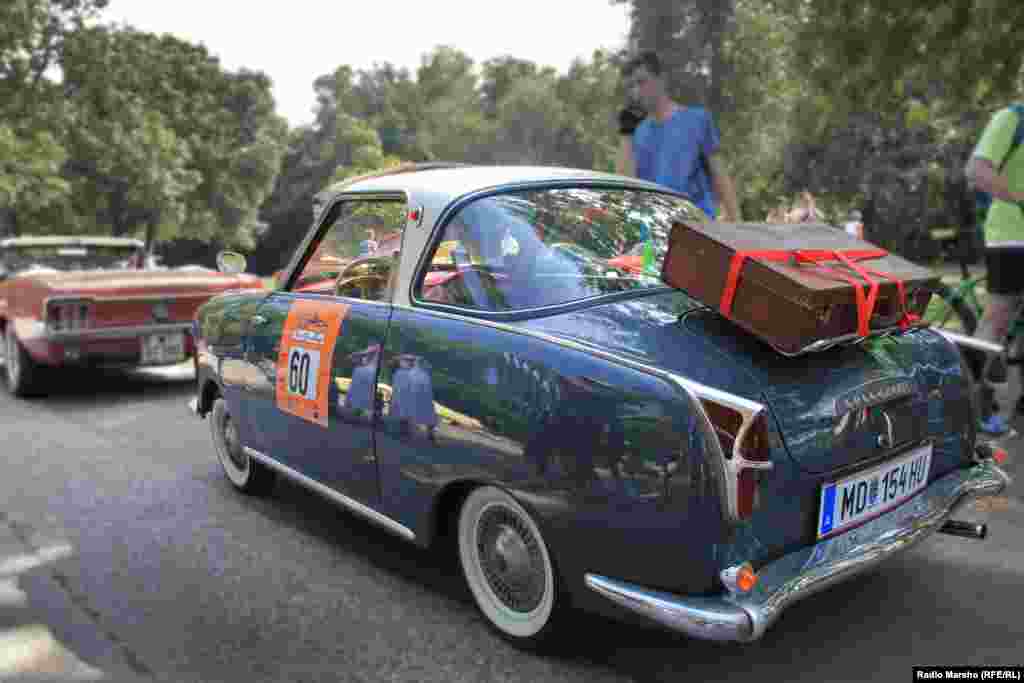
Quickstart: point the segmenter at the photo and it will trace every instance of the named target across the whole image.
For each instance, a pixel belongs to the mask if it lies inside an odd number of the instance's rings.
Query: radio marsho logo
[[[914,395],[914,386],[909,380],[882,380],[875,382],[869,383],[835,399],[834,410],[837,417],[850,412],[885,403],[900,398]]]

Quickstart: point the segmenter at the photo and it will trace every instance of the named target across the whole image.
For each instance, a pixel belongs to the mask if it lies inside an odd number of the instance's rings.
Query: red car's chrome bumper
[[[139,361],[141,338],[147,335],[185,332],[185,357],[194,356],[195,348],[191,322],[174,323],[134,326],[83,329],[62,331],[47,330],[44,335],[23,341],[26,350],[35,361],[48,365],[58,365],[84,363],[94,365],[136,365]]]
[[[680,596],[652,590],[594,574],[585,575],[586,586],[626,609],[641,614],[670,629],[702,639],[747,642],[760,638],[788,606],[801,599],[866,570],[898,552],[905,550],[940,529],[956,510],[974,498],[998,495],[1010,482],[1010,477],[990,459],[952,473],[932,483],[917,496],[895,509],[854,530],[787,555],[761,568],[756,586],[749,594],[723,593],[717,596]]]

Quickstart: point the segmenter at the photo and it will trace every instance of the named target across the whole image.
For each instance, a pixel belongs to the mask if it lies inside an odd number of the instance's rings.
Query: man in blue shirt
[[[661,184],[687,196],[713,219],[738,223],[741,219],[735,188],[718,155],[719,134],[711,114],[702,107],[679,105],[668,96],[660,60],[654,52],[646,51],[641,53],[627,64],[625,72],[632,100],[641,104],[647,113],[645,118],[633,109],[627,108],[620,115],[621,144],[617,170],[620,174],[634,176]]]

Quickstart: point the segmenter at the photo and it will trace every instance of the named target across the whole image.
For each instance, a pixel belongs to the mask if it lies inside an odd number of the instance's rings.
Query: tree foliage
[[[269,79],[258,72],[227,73],[203,46],[195,46],[168,35],[158,36],[129,29],[97,27],[78,32],[63,52],[64,90],[72,104],[74,124],[67,135],[69,150],[68,174],[73,185],[73,214],[81,218],[80,230],[106,229],[115,234],[132,234],[143,228],[147,239],[181,237],[217,239],[236,245],[251,244],[259,207],[272,188],[283,152],[286,124],[275,114]]]
[[[96,25],[108,0],[10,0],[0,6],[0,232],[89,231],[251,246],[258,232],[252,264],[265,272],[280,266],[310,224],[315,195],[333,182],[406,161],[541,164],[612,170],[619,141],[615,118],[625,99],[621,70],[624,59],[639,48],[656,49],[666,64],[671,94],[682,103],[707,106],[723,134],[721,156],[737,184],[744,217],[756,220],[805,189],[814,192],[827,215],[837,222],[852,205],[869,210],[871,238],[898,250],[921,231],[959,219],[965,193],[960,168],[992,111],[1019,97],[1024,50],[1015,28],[1024,16],[1024,6],[1014,0],[959,0],[903,4],[874,0],[607,0],[629,6],[629,44],[621,49],[597,49],[564,72],[510,54],[478,63],[454,46],[438,46],[424,53],[417,68],[406,69],[384,62],[360,71],[344,64],[310,81],[316,104],[313,124],[289,130],[275,112],[266,75],[245,70],[229,74],[203,47],[126,28]]]
[[[70,188],[60,173],[67,154],[62,141],[66,123],[66,110],[59,89],[47,76],[69,37],[79,30],[106,5],[106,0],[8,0],[0,6],[0,234],[34,229],[34,217],[65,200]]]

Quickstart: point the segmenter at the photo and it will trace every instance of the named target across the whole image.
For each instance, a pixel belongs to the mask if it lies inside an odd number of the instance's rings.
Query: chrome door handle
[[[264,325],[269,322],[269,318],[261,315],[254,315],[251,319],[253,326],[260,326]]]

